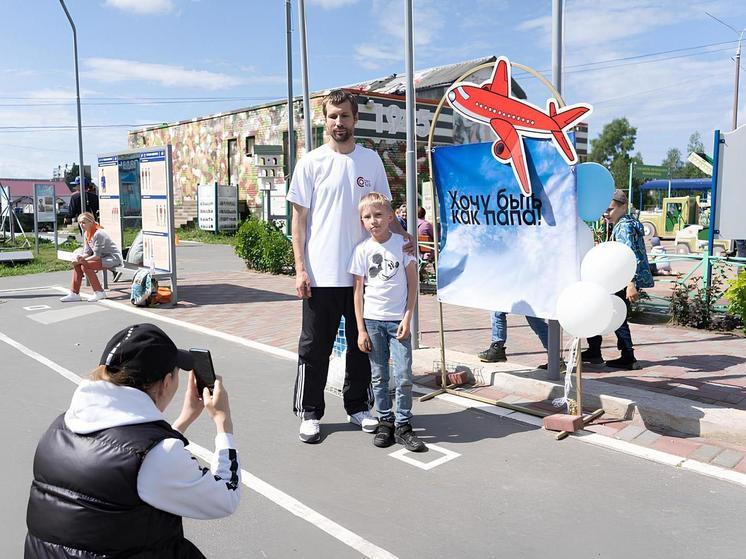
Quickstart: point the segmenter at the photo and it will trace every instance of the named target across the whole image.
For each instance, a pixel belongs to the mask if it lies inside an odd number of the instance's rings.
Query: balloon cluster
[[[625,301],[613,294],[625,287],[633,278],[636,268],[636,259],[632,250],[624,244],[614,241],[610,241],[599,244],[588,251],[582,261],[580,270],[581,280],[565,288],[558,298],[556,315],[563,329],[574,337],[589,337],[611,333],[620,327],[626,318],[627,312]]]

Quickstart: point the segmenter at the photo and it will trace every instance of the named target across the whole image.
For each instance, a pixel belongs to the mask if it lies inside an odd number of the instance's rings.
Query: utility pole
[[[418,206],[417,201],[416,124],[416,94],[414,86],[413,19],[413,0],[406,0],[405,5],[405,63],[406,85],[405,98],[406,116],[405,120],[406,126],[406,176],[407,226],[408,232],[414,240],[415,246],[415,254],[418,253],[417,233],[418,225],[417,216]],[[418,294],[416,294],[411,329],[411,339],[412,349],[419,349],[419,321]]]
[[[285,179],[288,183],[293,172],[295,155],[294,126],[293,91],[292,50],[292,29],[291,6],[291,0],[286,0],[286,40],[287,62],[287,78],[288,128],[287,132],[288,136],[288,149],[285,155],[288,172]],[[269,203],[269,196],[267,196],[267,203]]]
[[[738,118],[739,78],[740,80],[740,68],[741,48],[744,32],[746,32],[746,27],[740,31],[731,25],[713,15],[706,11],[704,13],[716,21],[739,35],[737,49],[735,57],[735,79],[732,124],[733,131],[737,128]]]
[[[738,125],[738,109],[739,89],[740,69],[741,47],[745,29],[741,31],[739,38],[738,45],[735,57],[735,84],[734,91],[733,114],[733,118],[732,127],[734,131]]]
[[[306,154],[313,149],[313,142],[311,122],[312,118],[309,93],[309,80],[308,63],[305,10],[305,0],[298,0],[299,14],[300,48],[302,76],[303,102],[303,112],[305,144]]]
[[[561,97],[562,89],[562,51],[563,39],[562,35],[563,27],[563,0],[552,0],[552,80]],[[555,320],[548,320],[548,375],[550,380],[560,380],[561,347],[561,331],[559,322]]]
[[[78,56],[77,43],[77,34],[75,25],[65,4],[64,0],[59,0],[72,29],[73,35],[74,57],[74,62],[76,89],[77,111],[78,144],[79,150],[80,195],[81,209],[82,213],[86,211],[86,182],[84,170],[83,155],[82,133],[81,114],[80,92],[79,79]]]

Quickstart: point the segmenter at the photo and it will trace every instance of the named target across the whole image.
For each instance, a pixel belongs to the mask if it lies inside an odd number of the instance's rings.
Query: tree
[[[684,167],[684,163],[682,160],[682,155],[680,150],[676,147],[668,149],[666,156],[660,165],[667,168],[669,172],[669,176],[673,178],[678,178]]]
[[[631,162],[642,164],[642,155],[638,152],[634,156],[630,155],[635,146],[637,128],[630,125],[626,118],[618,118],[605,125],[597,138],[591,141],[591,151],[589,155],[589,161],[597,162],[607,167],[613,176],[616,188],[627,189],[629,182],[629,168]],[[635,192],[640,184],[636,180],[633,184],[633,201],[635,198]]]
[[[687,147],[687,156],[692,153],[705,153],[705,149],[699,132],[696,131],[690,135]],[[680,178],[707,178],[707,175],[690,162],[687,161],[680,173]]]
[[[79,166],[77,163],[73,163],[69,170],[65,171],[64,176],[64,180],[67,185],[72,189],[76,189],[78,187],[74,183],[76,179],[79,175]],[[85,165],[85,170],[86,184],[91,184],[91,176],[90,167],[87,165]]]

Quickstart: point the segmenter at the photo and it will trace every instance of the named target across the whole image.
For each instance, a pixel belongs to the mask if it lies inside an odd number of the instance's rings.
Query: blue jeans
[[[395,422],[396,426],[408,424],[412,417],[412,360],[411,337],[403,340],[396,340],[396,333],[400,321],[382,321],[365,319],[366,328],[372,344],[372,350],[369,354],[371,369],[371,382],[377,410],[381,421]],[[396,401],[396,411],[394,415],[389,388],[389,360],[391,356],[393,363],[393,372],[396,385],[395,395]]]
[[[507,340],[507,315],[505,312],[495,311],[492,314],[492,343],[499,342],[504,345]],[[543,319],[531,316],[525,316],[530,327],[538,337],[545,350],[548,349],[548,327],[547,322]]]

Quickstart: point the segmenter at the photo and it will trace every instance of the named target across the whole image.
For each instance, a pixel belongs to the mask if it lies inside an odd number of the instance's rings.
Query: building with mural
[[[196,196],[198,184],[237,184],[242,211],[261,215],[264,204],[280,205],[284,195],[288,170],[286,164],[281,177],[275,177],[271,202],[262,191],[255,163],[256,146],[281,146],[283,155],[288,153],[287,113],[289,108],[285,100],[129,131],[128,142],[130,149],[172,144],[174,193],[178,222],[183,223],[197,216]],[[396,74],[386,77],[340,87],[358,95],[359,119],[355,133],[357,142],[378,152],[384,162],[395,203],[403,201],[405,194],[405,154],[406,150],[405,123],[405,75]],[[493,62],[494,56],[416,72],[415,78],[418,177],[420,182],[428,177],[426,153],[427,140],[439,101],[450,85],[466,72],[483,64]],[[489,127],[466,121],[445,106],[438,116],[433,140],[435,144],[468,143],[493,140]],[[312,144],[315,148],[324,142],[324,119],[321,102],[327,90],[310,95]],[[298,97],[293,102],[295,154],[298,159],[305,153],[304,120],[302,100]],[[517,82],[511,81],[512,96],[525,100],[526,95]],[[487,79],[491,73],[489,67],[469,78],[476,82]]]

